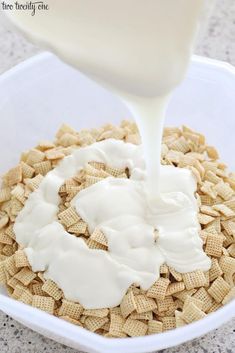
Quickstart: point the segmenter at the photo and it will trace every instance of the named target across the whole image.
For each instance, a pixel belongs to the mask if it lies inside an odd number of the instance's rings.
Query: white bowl
[[[106,122],[117,123],[121,120],[131,115],[117,98],[73,69],[61,62],[54,56],[48,53],[43,53],[17,66],[0,77],[0,123],[1,128],[0,143],[0,172],[5,171],[17,162],[20,152],[35,145],[40,140],[53,138],[55,131],[63,121],[77,128],[98,126]],[[235,170],[234,150],[235,146],[233,134],[235,130],[235,69],[227,64],[203,58],[195,57],[192,62],[186,79],[173,95],[167,114],[167,124],[176,125],[186,124],[204,133],[208,138],[209,143],[216,145],[221,153],[222,160]],[[88,352],[113,353],[117,352],[134,353],[148,352],[174,346],[200,336],[218,327],[230,319],[235,315],[235,300],[216,312],[193,324],[161,334],[137,338],[113,339],[104,338],[26,305],[9,298],[2,288],[0,296],[0,309],[21,323],[42,334],[63,344]]]

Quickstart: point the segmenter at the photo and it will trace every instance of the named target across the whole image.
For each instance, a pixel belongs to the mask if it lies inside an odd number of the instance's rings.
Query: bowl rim
[[[143,353],[175,346],[199,337],[217,328],[235,316],[235,300],[226,305],[215,312],[210,314],[203,319],[194,323],[164,333],[132,338],[106,338],[82,328],[76,326],[49,314],[19,302],[0,293],[0,309],[12,316],[20,321],[23,317],[28,322],[29,326],[40,327],[48,332],[43,332],[44,335],[53,336],[60,336],[64,338],[69,342],[73,342],[82,345],[88,349],[100,352],[107,353],[111,351],[114,353],[124,350],[129,353]],[[213,59],[193,55],[192,64],[198,73],[203,68],[213,72],[216,71],[229,76],[235,83],[235,68],[231,64]],[[42,52],[22,62],[0,75],[0,84],[3,84],[5,80],[9,80],[15,75],[22,74],[23,70],[33,69],[35,65],[46,60],[51,60],[56,59],[54,55],[48,52]],[[46,328],[38,322],[42,323],[46,322]]]

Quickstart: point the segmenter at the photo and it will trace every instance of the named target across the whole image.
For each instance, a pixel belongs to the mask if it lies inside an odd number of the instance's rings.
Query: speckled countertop
[[[196,53],[229,62],[235,65],[235,0],[216,0],[216,5],[211,17],[208,28],[197,48]],[[0,353],[76,353],[77,351],[61,345],[46,338],[24,327],[9,317],[0,312]],[[161,351],[161,353],[235,353],[235,319],[217,330],[201,338],[177,347]],[[0,73],[5,71],[16,64],[40,51],[39,49],[28,42],[18,34],[2,23],[0,15]]]

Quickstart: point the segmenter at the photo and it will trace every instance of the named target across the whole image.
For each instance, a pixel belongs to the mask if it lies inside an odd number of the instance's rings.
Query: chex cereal
[[[54,142],[42,141],[34,148],[22,154],[19,164],[10,170],[3,176],[0,192],[0,283],[4,285],[12,298],[56,316],[70,323],[110,338],[122,338],[156,334],[186,325],[203,318],[235,298],[235,176],[227,172],[225,165],[218,161],[218,153],[214,147],[207,145],[204,136],[186,127],[178,128],[165,128],[162,145],[162,164],[191,169],[197,183],[198,220],[201,226],[200,235],[205,253],[211,258],[211,269],[206,272],[199,270],[186,273],[180,273],[165,263],[160,267],[160,276],[146,292],[137,285],[132,285],[124,295],[121,304],[113,308],[86,309],[78,302],[73,302],[67,299],[58,284],[46,277],[43,272],[33,272],[26,251],[16,241],[14,231],[14,222],[29,196],[38,188],[44,177],[66,156],[71,154],[73,150],[109,138],[119,139],[130,143],[139,144],[141,140],[136,126],[133,122],[123,121],[119,127],[113,127],[110,123],[100,129],[84,130],[79,132],[64,124],[58,132]],[[64,183],[59,190],[60,202],[57,217],[61,224],[72,236],[81,238],[93,250],[108,251],[108,241],[103,230],[96,228],[90,232],[88,225],[77,212],[71,202],[74,197],[84,189],[108,177],[121,178],[130,178],[128,169],[118,169],[95,160],[88,163],[85,168]]]

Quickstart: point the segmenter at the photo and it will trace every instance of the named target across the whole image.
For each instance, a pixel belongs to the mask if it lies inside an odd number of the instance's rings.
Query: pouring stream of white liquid
[[[65,0],[47,0],[50,8],[47,13],[38,11],[34,17],[24,11],[14,11],[7,13],[13,22],[31,38],[53,50],[63,59],[119,95],[135,116],[142,139],[147,170],[146,181],[136,180],[136,170],[143,170],[144,166],[139,167],[140,155],[130,154],[133,149],[129,144],[119,148],[115,141],[107,142],[93,149],[81,151],[62,162],[60,166],[46,176],[38,191],[31,195],[25,207],[16,220],[15,229],[17,241],[25,246],[27,255],[34,270],[46,270],[46,275],[60,285],[67,297],[73,300],[78,300],[87,308],[107,307],[117,305],[130,284],[136,283],[146,290],[158,278],[160,264],[166,261],[181,272],[191,271],[197,269],[207,270],[211,263],[204,253],[198,233],[197,209],[194,197],[195,183],[189,171],[185,172],[177,168],[164,169],[160,167],[161,142],[164,119],[167,102],[172,91],[183,79],[192,51],[194,41],[199,27],[201,15],[205,0],[78,0],[69,2]],[[109,252],[88,249],[83,241],[75,238],[65,232],[56,220],[56,213],[58,209],[58,189],[62,182],[84,166],[77,158],[78,153],[82,161],[100,160],[116,166],[122,155],[124,165],[131,168],[133,180],[112,181],[108,179],[80,193],[74,204],[79,212],[88,223],[91,232],[95,226],[101,227],[108,239]],[[115,214],[110,214],[109,207],[114,207],[118,218],[124,207],[122,200],[126,200],[128,212],[115,222]],[[158,244],[154,243],[154,231],[156,227],[160,234]],[[90,213],[88,205],[95,199],[100,199],[100,204],[94,201],[93,213]],[[98,280],[100,289],[97,295],[91,294]],[[102,213],[98,221],[94,222],[93,216]],[[166,177],[167,183],[161,183],[162,174]],[[75,277],[71,274],[76,267],[77,273]],[[109,197],[104,198],[108,189]]]

